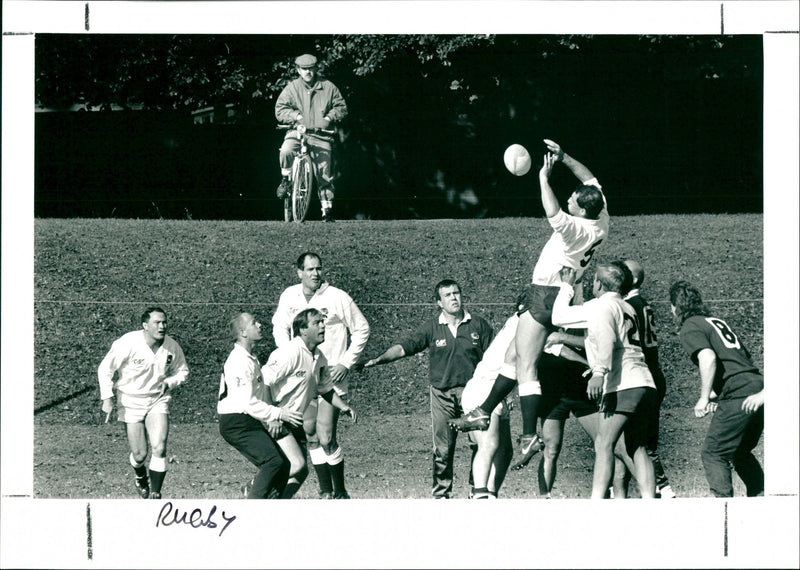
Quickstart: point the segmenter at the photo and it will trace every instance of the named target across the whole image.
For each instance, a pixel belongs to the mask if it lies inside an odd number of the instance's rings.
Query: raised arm
[[[551,218],[557,215],[561,210],[559,203],[549,183],[549,179],[553,166],[557,160],[553,153],[547,153],[543,159],[543,164],[540,170],[539,175],[541,194],[541,201],[547,217]]]
[[[549,152],[555,155],[556,161],[560,161],[571,170],[571,171],[583,184],[595,178],[592,172],[584,165],[569,155],[565,153],[558,143],[548,139],[544,139],[544,140]]]

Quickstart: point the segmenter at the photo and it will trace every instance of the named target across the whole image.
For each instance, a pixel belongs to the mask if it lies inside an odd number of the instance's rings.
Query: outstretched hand
[[[549,179],[553,166],[557,160],[556,155],[552,153],[547,153],[543,158],[543,162],[542,166],[540,170],[540,179]]]
[[[543,139],[543,140],[547,147],[549,152],[555,155],[555,161],[562,161],[564,156],[564,152],[558,143],[548,139]]]

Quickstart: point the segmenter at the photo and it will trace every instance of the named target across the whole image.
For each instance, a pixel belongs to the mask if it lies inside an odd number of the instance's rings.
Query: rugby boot
[[[463,432],[479,430],[480,431],[484,431],[489,428],[490,416],[485,411],[480,408],[476,408],[466,414],[458,418],[448,420],[448,424],[452,429]]]
[[[538,434],[523,434],[519,439],[521,459],[511,466],[511,469],[516,471],[521,469],[528,465],[528,464],[535,454],[544,449],[544,444],[539,437]]]
[[[135,478],[135,486],[141,498],[146,499],[150,496],[149,478],[146,475],[141,477],[137,476]]]

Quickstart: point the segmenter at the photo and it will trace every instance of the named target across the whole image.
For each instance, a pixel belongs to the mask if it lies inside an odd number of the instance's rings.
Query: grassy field
[[[221,367],[232,345],[223,328],[232,314],[247,309],[268,324],[281,290],[297,281],[292,263],[307,248],[321,254],[328,281],[352,294],[373,328],[365,354],[375,356],[435,311],[432,296],[434,283],[447,276],[460,282],[471,309],[499,326],[509,314],[511,303],[530,278],[534,260],[550,233],[544,219],[451,220],[288,225],[276,222],[44,219],[35,222],[35,393],[34,490],[37,497],[131,497],[124,438],[120,427],[102,425],[96,367],[114,339],[134,327],[142,308],[159,303],[169,312],[170,334],[181,343],[191,368],[190,380],[173,398],[167,490],[174,497],[233,498],[252,468],[220,439],[215,421],[215,403]],[[684,278],[698,285],[711,308],[738,331],[760,366],[763,358],[763,223],[761,215],[624,216],[612,218],[611,236],[595,259],[637,258],[648,273],[643,291],[655,308],[663,366],[670,385],[662,414],[662,460],[680,496],[708,495],[699,460],[699,448],[707,423],[690,415],[697,396],[698,374],[680,348],[668,310],[667,289],[674,280]],[[362,417],[355,427],[344,421],[342,437],[352,495],[367,498],[425,498],[430,490],[430,451],[426,355],[420,355],[353,375],[351,401]],[[556,486],[556,496],[587,497],[593,459],[589,441],[571,419]],[[536,497],[535,468],[509,475],[503,494],[510,497]],[[457,496],[466,496],[466,444],[457,457]],[[263,363],[274,345],[267,340],[256,351]],[[314,497],[313,474],[299,497]],[[513,433],[518,434],[519,413],[515,410]]]

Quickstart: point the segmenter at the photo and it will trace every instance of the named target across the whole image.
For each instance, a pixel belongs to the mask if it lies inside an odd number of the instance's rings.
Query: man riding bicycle
[[[299,77],[288,84],[278,97],[275,108],[275,116],[279,123],[287,125],[301,124],[310,129],[330,129],[332,124],[343,120],[347,115],[347,106],[338,88],[331,82],[318,76],[317,69],[317,58],[309,53],[296,58],[295,62]],[[332,212],[332,201],[334,196],[332,158],[333,136],[315,132],[309,134],[307,141],[311,158],[314,163],[322,208],[323,221],[333,221]],[[290,129],[287,133],[280,149],[280,163],[282,179],[276,195],[283,200],[291,191],[291,184],[289,180],[293,158],[300,145],[299,137],[296,130]]]

